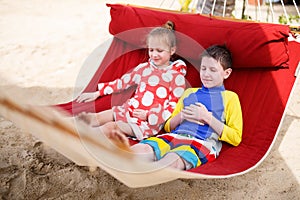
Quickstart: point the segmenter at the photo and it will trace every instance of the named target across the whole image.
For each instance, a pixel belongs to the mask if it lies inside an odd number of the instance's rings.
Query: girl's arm
[[[147,63],[143,63],[134,68],[133,70],[125,74],[120,78],[113,81],[104,83],[100,83],[98,84],[98,88],[100,95],[101,96],[108,95],[114,93],[119,92],[123,90],[127,89],[132,86],[140,83],[141,77],[140,73],[141,69],[147,65]]]
[[[181,124],[184,118],[183,119],[182,112],[179,112],[178,114],[171,119],[170,120],[169,124],[170,130],[168,132],[172,131],[173,130],[179,125]]]
[[[168,111],[169,115],[167,116],[165,116],[165,120],[169,118],[173,112],[179,99],[183,94],[185,90],[186,87],[185,80],[184,76],[182,74],[178,74],[172,82],[170,88],[169,96],[166,104],[165,105],[164,110]]]
[[[165,99],[163,107],[162,105],[158,103],[152,105],[152,107],[148,110],[147,115],[147,119],[150,125],[155,126],[163,124],[171,115],[174,110],[175,107],[178,100],[182,95],[185,89],[185,80],[183,75],[179,73],[176,73],[173,79],[170,84],[169,93],[167,97]]]
[[[170,86],[170,90],[167,103],[166,104],[164,110],[169,111],[166,113],[169,113],[168,116],[165,116],[165,120],[169,118],[175,107],[179,99],[182,95],[184,92],[186,87],[185,78],[187,67],[184,61],[180,60],[177,60],[172,63],[172,70],[176,71],[180,74],[178,75],[176,75],[175,79],[173,79]]]
[[[188,96],[191,93],[196,91],[198,89],[196,88],[189,88],[185,90],[183,94],[178,101],[176,105],[174,110],[171,115],[167,120],[164,126],[164,128],[166,132],[170,132],[174,129],[184,120],[182,111],[184,107],[184,103],[183,102],[184,98]]]
[[[140,77],[138,74],[139,70],[147,64],[148,63],[144,63],[139,65],[131,71],[130,72],[125,74],[120,78],[110,82],[100,83],[98,85],[98,91],[87,93],[83,93],[75,100],[80,103],[83,102],[88,102],[96,100],[98,97],[111,94],[117,92],[127,89],[131,86],[139,83],[140,79]]]

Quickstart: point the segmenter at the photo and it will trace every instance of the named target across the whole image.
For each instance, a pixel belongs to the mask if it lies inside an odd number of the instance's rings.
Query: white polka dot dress
[[[125,74],[119,79],[110,82],[97,84],[101,96],[111,94],[128,88],[135,85],[137,87],[132,98],[128,99],[122,106],[115,106],[112,108],[115,121],[122,121],[128,123],[131,127],[137,139],[141,140],[150,136],[156,135],[161,129],[166,119],[168,119],[173,111],[178,100],[185,90],[185,84],[186,64],[181,60],[177,60],[167,67],[162,69],[157,68],[151,61],[141,64],[136,67],[129,73]],[[134,109],[142,109],[148,111],[147,119],[146,121],[133,117],[132,113]]]

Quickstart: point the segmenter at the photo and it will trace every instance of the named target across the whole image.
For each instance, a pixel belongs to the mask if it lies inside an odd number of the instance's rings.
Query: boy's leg
[[[106,110],[98,113],[87,113],[83,112],[79,114],[78,113],[78,118],[82,120],[88,124],[94,127],[100,126],[109,122],[112,122],[113,120],[113,113],[111,109],[110,110]]]
[[[153,150],[151,146],[147,144],[138,143],[138,144],[133,145],[131,148],[131,149],[139,159],[146,161],[150,161],[151,162],[155,160],[155,155]]]
[[[169,153],[168,153],[162,158],[158,161],[157,162],[159,165],[164,166],[170,167],[178,169],[183,170],[187,167],[185,167],[185,163],[184,161],[177,153],[171,152]]]

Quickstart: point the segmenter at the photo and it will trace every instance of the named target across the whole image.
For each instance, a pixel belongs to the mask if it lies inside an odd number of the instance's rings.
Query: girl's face
[[[153,37],[153,36],[148,39],[148,53],[150,58],[157,67],[164,67],[169,66],[170,59],[173,54],[174,54],[176,49],[175,47],[171,47],[164,42],[158,37]]]
[[[200,77],[201,81],[206,88],[210,88],[219,86],[223,85],[223,83],[224,79],[228,78],[232,70],[233,69],[227,68],[229,69],[224,70],[222,66],[218,61],[211,57],[206,57],[206,56],[202,58],[202,61],[200,67]]]

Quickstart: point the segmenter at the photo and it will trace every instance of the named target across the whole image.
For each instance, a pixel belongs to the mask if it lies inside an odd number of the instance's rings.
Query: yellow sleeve
[[[197,91],[200,88],[189,88],[185,90],[183,94],[178,101],[176,105],[174,110],[171,115],[167,120],[164,126],[165,131],[169,133],[170,132],[172,131],[170,127],[170,122],[174,116],[175,116],[182,110],[184,106],[183,101],[186,97],[192,93]]]
[[[243,125],[242,112],[240,102],[237,94],[231,91],[225,91],[224,95],[225,117],[225,123],[222,134],[220,138],[220,140],[224,141],[235,146],[239,145],[242,139],[242,133]]]

